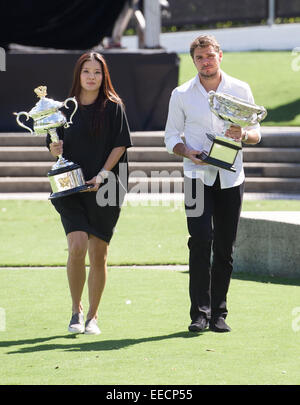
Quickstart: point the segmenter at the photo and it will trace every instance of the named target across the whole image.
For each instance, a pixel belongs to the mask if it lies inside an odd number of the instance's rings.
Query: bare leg
[[[107,258],[108,244],[104,241],[90,234],[90,237],[88,245],[88,249],[90,261],[90,269],[88,279],[89,299],[89,303],[90,307],[86,319],[88,320],[93,318],[97,318],[97,314],[98,308],[105,285],[106,281],[107,273]]]
[[[67,236],[69,255],[67,265],[67,272],[69,284],[70,291],[72,300],[72,310],[73,314],[81,312],[82,310],[81,298],[86,277],[85,264],[85,257],[87,252],[88,242],[88,237],[87,233],[80,231],[70,232]]]

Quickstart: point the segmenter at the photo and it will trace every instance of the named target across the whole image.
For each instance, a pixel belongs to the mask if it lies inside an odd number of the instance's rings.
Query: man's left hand
[[[236,141],[242,141],[243,135],[243,129],[239,126],[231,125],[229,129],[226,131],[225,135],[230,138],[234,139]]]

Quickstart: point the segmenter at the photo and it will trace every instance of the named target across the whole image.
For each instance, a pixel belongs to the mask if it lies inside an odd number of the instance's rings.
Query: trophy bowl
[[[229,127],[231,124],[243,127],[254,125],[261,121],[266,117],[267,113],[266,109],[262,106],[259,106],[237,97],[228,94],[211,91],[208,94],[208,99],[211,111],[219,118],[227,122]]]
[[[267,115],[267,111],[263,106],[259,106],[237,97],[228,94],[211,91],[208,94],[208,100],[211,111],[220,119],[224,122],[224,128],[222,134],[207,134],[207,140],[204,146],[204,150],[198,157],[205,162],[212,165],[234,172],[237,172],[234,163],[239,152],[242,148],[242,143],[226,136],[225,134],[228,128],[232,125],[243,127],[251,126],[256,124],[263,120]]]
[[[36,104],[29,112],[23,111],[18,113],[14,113],[17,117],[16,119],[18,124],[27,130],[32,134],[37,135],[45,135],[49,134],[52,142],[59,142],[59,137],[56,129],[60,127],[68,128],[72,123],[72,119],[78,107],[75,97],[69,98],[62,102],[46,98],[47,90],[47,86],[39,86],[34,91],[40,99]],[[49,199],[62,197],[92,188],[94,186],[86,184],[81,167],[77,164],[67,160],[60,154],[56,163],[52,166],[51,170],[47,173],[49,179],[52,191]],[[60,110],[62,107],[69,108],[67,104],[70,101],[74,103],[74,109],[68,122],[65,115]],[[27,122],[31,117],[34,122],[33,127],[34,131],[23,123],[20,118],[23,114],[26,118]]]

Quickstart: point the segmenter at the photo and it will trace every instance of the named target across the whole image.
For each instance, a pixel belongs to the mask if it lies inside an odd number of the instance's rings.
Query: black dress
[[[127,148],[132,146],[126,115],[121,105],[108,101],[105,107],[103,123],[98,133],[94,135],[92,129],[94,116],[97,112],[95,104],[79,107],[73,118],[73,123],[69,128],[58,131],[59,136],[63,141],[63,157],[81,166],[86,181],[91,179],[99,173],[113,148],[123,146]],[[127,154],[126,150],[112,171],[115,180],[117,196],[116,200],[104,206],[98,204],[96,198],[96,192],[82,192],[50,200],[59,214],[66,234],[75,231],[82,231],[94,235],[108,243],[110,242],[116,224],[120,214],[120,207],[124,198],[125,194],[122,190],[126,190],[127,178],[124,185],[124,175],[120,180],[120,168],[122,163],[122,170],[128,172],[128,164]],[[48,134],[47,141],[48,148],[51,141]]]

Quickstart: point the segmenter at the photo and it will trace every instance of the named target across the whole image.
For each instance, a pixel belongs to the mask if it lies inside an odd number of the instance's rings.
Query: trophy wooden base
[[[200,159],[206,163],[232,172],[236,172],[236,169],[233,164],[222,161],[214,158],[210,156],[203,152],[201,154],[196,156],[196,157]]]
[[[236,172],[236,169],[234,165],[238,152],[242,149],[241,144],[230,139],[222,136],[216,136],[207,133],[208,142],[210,143],[210,149],[208,153],[207,149],[200,154],[195,157],[200,159],[206,163],[232,172]]]

